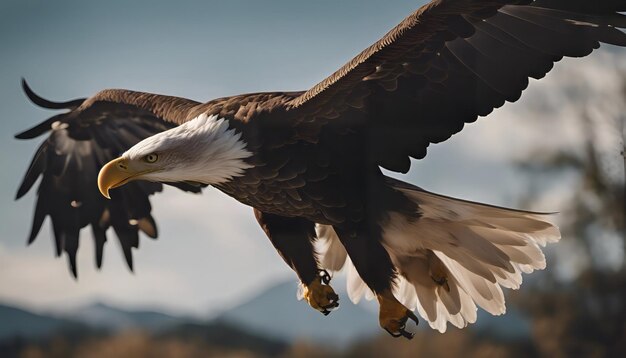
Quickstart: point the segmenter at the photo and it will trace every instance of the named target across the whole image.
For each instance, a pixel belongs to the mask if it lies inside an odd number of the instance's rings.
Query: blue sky
[[[54,259],[48,224],[31,247],[24,247],[30,225],[34,196],[33,191],[18,203],[13,201],[15,191],[39,140],[15,141],[12,135],[51,116],[53,112],[37,108],[26,99],[19,86],[20,77],[25,77],[36,92],[54,101],[89,96],[102,88],[123,88],[181,96],[201,101],[246,92],[306,89],[329,74],[380,37],[423,2],[417,1],[262,1],[250,0],[208,1],[30,1],[4,0],[0,5],[0,159],[2,164],[0,194],[0,299],[36,308],[60,309],[97,299],[128,306],[154,305],[176,312],[207,314],[237,303],[271,283],[295,278],[256,225],[251,210],[211,188],[201,196],[178,193],[171,189],[153,199],[154,211],[160,230],[160,240],[141,239],[141,249],[135,252],[136,274],[128,273],[112,233],[106,247],[104,270],[95,271],[91,241],[84,232],[78,259],[80,280],[71,279],[64,260]],[[563,93],[568,85],[576,87],[573,76],[591,84],[590,100],[613,95],[618,85],[612,68],[624,65],[615,49],[581,61],[567,61],[545,80],[534,84],[519,103],[507,106],[466,129],[447,143],[431,147],[427,159],[415,164],[405,179],[432,191],[500,205],[514,205],[528,184],[511,166],[512,159],[523,156],[531,146],[575,145],[578,134],[561,131],[562,121],[538,124],[527,117],[575,115],[576,108]],[[535,209],[560,212],[558,195]]]

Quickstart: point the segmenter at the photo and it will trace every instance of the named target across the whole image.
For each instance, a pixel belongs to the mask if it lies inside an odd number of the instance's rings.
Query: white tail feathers
[[[522,284],[522,274],[546,267],[545,257],[540,247],[561,239],[558,227],[548,221],[550,215],[502,208],[451,198],[431,193],[395,180],[389,182],[419,206],[420,217],[416,220],[395,212],[390,213],[389,220],[383,223],[383,242],[400,276],[393,293],[405,306],[418,312],[435,329],[444,332],[448,321],[460,328],[476,321],[477,305],[495,316],[505,313],[504,296],[501,287],[516,289]],[[345,263],[348,276],[348,295],[353,302],[358,302],[363,295],[374,297],[356,271],[332,227],[317,224],[318,242],[316,247],[322,267],[332,271],[339,271]]]

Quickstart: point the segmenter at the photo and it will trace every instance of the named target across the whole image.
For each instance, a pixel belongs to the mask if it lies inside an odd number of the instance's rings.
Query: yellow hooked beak
[[[100,171],[98,177],[98,187],[102,195],[108,199],[110,199],[109,190],[123,185],[135,179],[140,175],[146,173],[146,171],[139,172],[132,170],[129,166],[128,160],[121,157],[108,162]]]

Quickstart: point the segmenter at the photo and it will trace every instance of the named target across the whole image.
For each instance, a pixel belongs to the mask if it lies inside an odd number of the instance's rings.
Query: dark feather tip
[[[26,139],[31,139],[39,136],[47,132],[51,129],[52,123],[57,120],[56,116],[44,121],[31,128],[28,129],[15,135],[14,138],[23,140]]]
[[[128,251],[124,250],[125,251],[124,253],[127,265],[130,271],[134,273],[134,268],[132,254],[129,247]]]
[[[78,278],[77,272],[76,259],[75,255],[69,255],[69,252],[68,255],[68,260],[70,271],[74,279],[77,280]]]
[[[96,260],[96,267],[99,271],[102,267],[103,261],[103,249],[104,241],[102,244],[96,243],[97,247],[96,248],[96,254],[95,252]]]
[[[79,99],[63,102],[54,102],[43,98],[36,94],[30,87],[24,78],[22,78],[21,82],[23,90],[28,98],[35,104],[43,108],[52,109],[71,109],[75,108],[79,106],[84,102],[85,98]]]

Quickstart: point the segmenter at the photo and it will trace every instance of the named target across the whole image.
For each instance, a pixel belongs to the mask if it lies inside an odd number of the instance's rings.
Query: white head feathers
[[[122,156],[130,160],[140,159],[149,154],[158,154],[158,165],[163,169],[146,175],[144,179],[158,181],[194,181],[206,184],[218,184],[228,181],[234,177],[243,175],[245,169],[253,167],[243,160],[253,155],[246,148],[246,144],[241,138],[241,134],[230,128],[228,121],[215,115],[202,114],[197,117],[179,126],[147,138],[138,143],[123,154]]]

